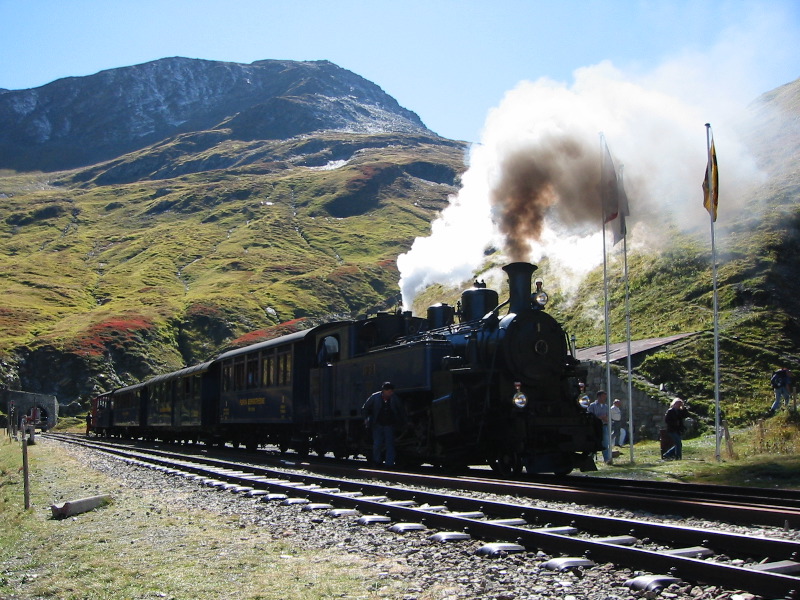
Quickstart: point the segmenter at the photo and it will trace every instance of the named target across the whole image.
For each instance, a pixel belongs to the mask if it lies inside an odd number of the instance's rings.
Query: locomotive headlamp
[[[516,392],[513,397],[513,401],[514,405],[518,408],[525,408],[528,402],[527,398],[525,394],[521,392],[521,382],[515,382]]]
[[[543,280],[538,278],[535,280],[536,290],[534,296],[534,300],[540,307],[544,307],[547,303],[549,299],[549,297],[547,293],[543,291]]]

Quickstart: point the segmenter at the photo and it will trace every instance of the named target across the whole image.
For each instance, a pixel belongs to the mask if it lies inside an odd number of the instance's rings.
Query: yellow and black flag
[[[712,136],[709,153],[708,164],[702,186],[704,194],[704,206],[712,217],[712,221],[716,222],[719,192],[718,183],[718,169],[714,141]]]

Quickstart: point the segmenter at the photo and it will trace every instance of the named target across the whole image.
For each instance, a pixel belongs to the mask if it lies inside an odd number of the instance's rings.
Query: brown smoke
[[[599,137],[592,143],[565,134],[546,138],[508,154],[500,165],[500,180],[492,190],[491,201],[499,229],[505,238],[505,252],[512,261],[529,261],[530,240],[539,240],[546,217],[551,216],[570,228],[595,223],[600,226],[602,218],[599,190],[600,181],[601,157]]]

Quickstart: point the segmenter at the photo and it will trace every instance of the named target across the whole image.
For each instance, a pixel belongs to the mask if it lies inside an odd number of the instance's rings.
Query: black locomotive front
[[[509,299],[503,306],[494,306],[477,321],[466,321],[450,333],[456,355],[447,358],[436,378],[432,414],[438,445],[451,462],[488,463],[501,472],[510,474],[522,471],[567,473],[576,468],[594,468],[592,456],[599,447],[599,441],[592,418],[579,408],[574,399],[575,379],[578,374],[579,363],[572,355],[565,332],[558,322],[543,310],[547,299],[538,281],[536,290],[532,293],[531,277],[536,267],[528,263],[513,263],[503,268],[509,276]],[[474,303],[467,294],[468,304]]]
[[[532,294],[531,277],[536,267],[528,263],[513,263],[504,268],[509,277],[509,300],[499,305],[498,294],[481,283],[463,293],[457,308],[439,304],[429,309],[427,319],[412,319],[407,312],[352,324],[354,338],[361,338],[357,331],[393,321],[399,333],[391,341],[340,356],[339,360],[312,370],[312,397],[320,398],[320,406],[330,402],[322,399],[328,397],[349,403],[332,412],[315,411],[318,418],[316,438],[322,448],[337,451],[327,440],[346,440],[348,448],[337,447],[341,454],[368,453],[368,440],[349,416],[358,415],[357,406],[385,380],[392,380],[405,403],[408,422],[398,438],[398,460],[410,464],[432,463],[456,468],[487,463],[505,475],[523,471],[567,473],[576,468],[594,468],[592,457],[600,443],[591,418],[575,401],[579,363],[572,355],[566,335],[559,323],[543,310],[547,298],[538,285]]]

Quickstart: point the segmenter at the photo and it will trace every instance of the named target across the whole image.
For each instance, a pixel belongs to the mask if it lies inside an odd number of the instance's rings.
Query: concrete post
[[[111,501],[111,495],[100,495],[96,496],[66,502],[59,504],[55,504],[51,505],[52,514],[54,518],[64,518],[92,510]]]
[[[24,490],[24,509],[27,510],[30,508],[30,496],[29,475],[28,452],[28,445],[24,435],[23,434],[22,439],[23,474]]]

